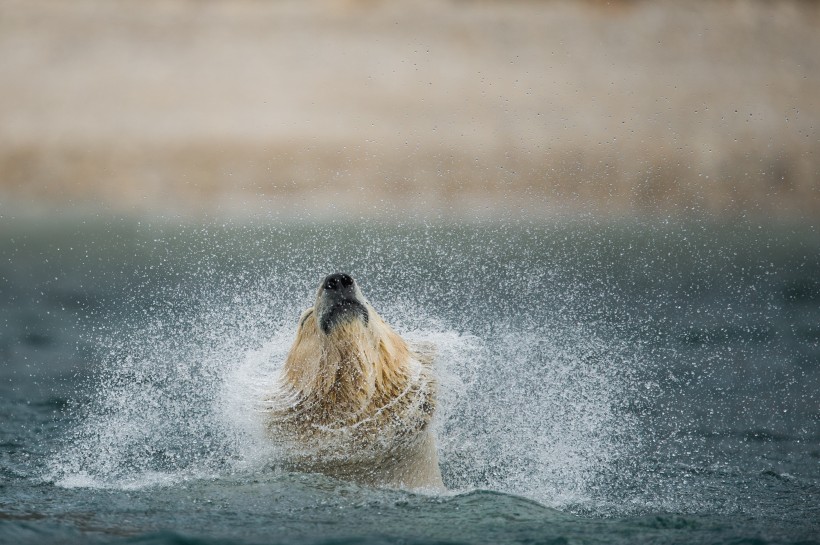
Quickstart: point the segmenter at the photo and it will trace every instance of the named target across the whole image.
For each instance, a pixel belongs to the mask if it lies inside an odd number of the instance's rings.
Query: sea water
[[[820,537],[820,237],[814,225],[584,219],[541,222],[514,220],[457,225],[445,222],[201,223],[73,217],[46,221],[3,218],[0,260],[0,543],[811,543]],[[435,425],[446,493],[374,489],[325,477],[283,471],[263,431],[264,403],[294,337],[300,312],[311,305],[321,277],[336,270],[350,273],[382,316],[408,340],[435,343],[440,393]]]

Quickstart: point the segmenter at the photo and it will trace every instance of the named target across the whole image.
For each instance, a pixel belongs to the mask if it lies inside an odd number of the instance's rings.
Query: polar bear
[[[354,279],[347,274],[337,273],[326,276],[319,286],[314,305],[301,314],[297,336],[286,359],[276,390],[270,399],[268,427],[272,438],[279,448],[286,467],[300,471],[317,472],[370,485],[419,489],[443,489],[432,424],[436,401],[437,384],[432,369],[433,351],[427,345],[411,348],[381,317],[365,298]]]

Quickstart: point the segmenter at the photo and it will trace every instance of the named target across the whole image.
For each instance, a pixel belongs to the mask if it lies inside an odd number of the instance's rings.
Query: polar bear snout
[[[323,280],[322,285],[324,290],[334,291],[355,290],[355,280],[350,276],[343,273],[335,273],[329,275]]]
[[[354,279],[349,275],[342,273],[336,273],[327,276],[321,283],[315,306],[319,325],[325,334],[329,334],[336,325],[351,319],[360,319],[366,325],[369,320],[369,314],[365,300]]]

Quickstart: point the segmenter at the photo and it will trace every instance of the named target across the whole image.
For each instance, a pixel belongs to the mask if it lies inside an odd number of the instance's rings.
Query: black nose
[[[355,283],[352,277],[343,273],[336,273],[327,276],[322,283],[325,290],[336,290],[350,288]]]

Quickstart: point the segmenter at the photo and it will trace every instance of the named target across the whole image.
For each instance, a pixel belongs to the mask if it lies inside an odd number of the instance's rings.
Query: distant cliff
[[[577,209],[616,214],[642,213],[804,215],[820,214],[820,8],[816,2],[785,1],[605,2],[296,2],[159,0],[133,1],[81,0],[66,2],[0,0],[0,200],[113,207],[133,210],[257,212],[272,209],[363,214],[392,207],[469,213],[499,207],[538,215]]]

